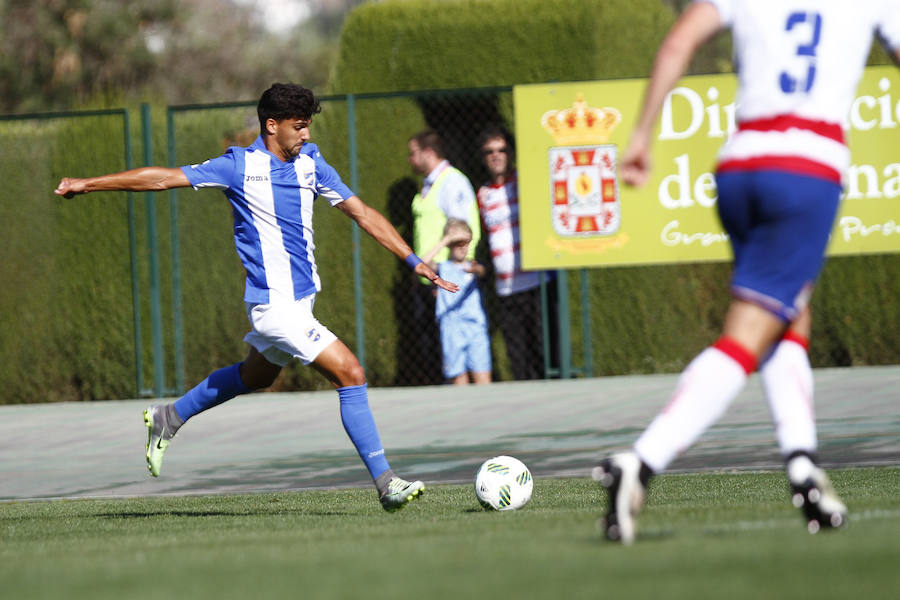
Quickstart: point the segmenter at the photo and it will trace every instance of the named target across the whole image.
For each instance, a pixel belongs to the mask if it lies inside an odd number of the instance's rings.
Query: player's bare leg
[[[730,305],[725,317],[722,335],[733,340],[759,360],[782,335],[786,327],[785,323],[769,311],[753,303],[742,300],[733,300]]]

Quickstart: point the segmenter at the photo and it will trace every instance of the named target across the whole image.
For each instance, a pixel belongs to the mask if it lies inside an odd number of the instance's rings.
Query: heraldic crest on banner
[[[621,223],[621,207],[619,198],[617,176],[617,147],[613,144],[603,144],[621,120],[620,112],[612,107],[597,108],[588,106],[582,94],[578,94],[572,108],[548,111],[542,117],[540,125],[553,136],[556,145],[548,150],[550,173],[550,203],[553,228],[558,235],[584,237],[613,235],[619,230]]]

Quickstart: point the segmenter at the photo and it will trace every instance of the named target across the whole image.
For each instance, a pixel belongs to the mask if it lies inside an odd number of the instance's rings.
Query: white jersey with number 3
[[[719,157],[719,171],[777,168],[815,176],[839,182],[849,162],[849,151],[845,144],[843,131],[870,48],[873,34],[880,36],[892,52],[900,47],[900,0],[697,0],[711,3],[717,8],[724,27],[732,29],[735,59],[739,80],[737,111],[738,130],[723,148]]]

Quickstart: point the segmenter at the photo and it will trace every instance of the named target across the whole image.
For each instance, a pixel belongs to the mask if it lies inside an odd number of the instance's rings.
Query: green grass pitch
[[[799,512],[791,506],[782,473],[751,472],[666,475],[653,481],[650,499],[641,516],[636,545],[627,548],[603,540],[594,526],[604,507],[597,485],[587,479],[536,479],[532,501],[520,511],[501,513],[481,511],[470,485],[429,485],[425,496],[397,514],[383,513],[372,488],[233,495],[0,503],[0,596],[11,599],[186,598],[194,599],[339,598],[565,598],[757,599],[780,598],[896,598],[900,585],[900,467],[832,470],[832,480],[850,509],[850,521],[845,530],[808,535]]]

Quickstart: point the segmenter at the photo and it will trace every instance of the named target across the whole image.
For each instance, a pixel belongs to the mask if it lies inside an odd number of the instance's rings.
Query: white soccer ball
[[[524,463],[513,457],[507,456],[497,456],[484,462],[477,473],[475,479],[475,493],[478,500],[484,508],[502,511],[519,509],[530,500],[533,489],[533,479],[531,473]]]

